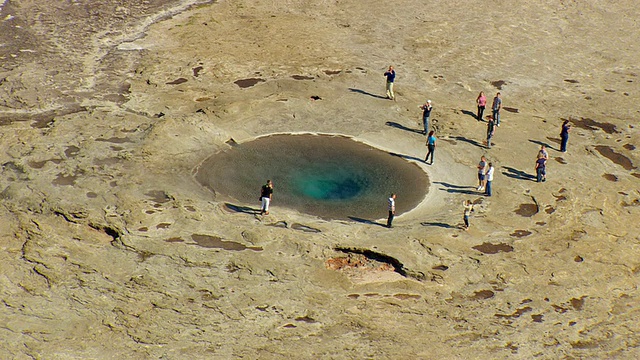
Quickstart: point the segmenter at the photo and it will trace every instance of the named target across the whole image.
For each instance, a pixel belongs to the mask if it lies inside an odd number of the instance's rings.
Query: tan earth
[[[640,239],[639,71],[640,8],[633,0],[399,1],[226,1],[197,4],[193,1],[7,0],[0,11],[1,220],[0,225],[0,359],[640,359]],[[429,193],[421,206],[396,218],[393,230],[362,222],[324,220],[278,206],[277,187],[270,216],[258,216],[242,209],[259,205],[234,203],[199,185],[192,176],[198,165],[233,139],[241,143],[270,133],[299,132],[342,134],[395,153],[421,158],[425,153],[418,106],[428,98],[434,102],[433,122],[439,138],[434,165],[419,164],[431,178]],[[481,146],[487,124],[474,120],[476,95],[483,89],[490,99],[501,90],[505,106],[492,150]],[[483,153],[496,165],[493,197],[486,198],[476,191],[476,164]],[[534,159],[542,142],[551,145],[547,182],[532,182]],[[390,65],[397,67],[396,102],[384,99],[384,71]],[[567,154],[558,152],[561,119],[570,119],[573,125]],[[477,202],[468,232],[461,229],[463,199]],[[379,224],[386,215],[386,197],[382,197]]]

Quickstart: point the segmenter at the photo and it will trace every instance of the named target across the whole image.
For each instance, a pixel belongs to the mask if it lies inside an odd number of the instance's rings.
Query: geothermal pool
[[[272,214],[279,207],[286,207],[326,219],[372,220],[387,216],[387,199],[392,192],[397,194],[396,215],[409,211],[423,200],[428,190],[429,181],[427,175],[416,164],[406,161],[402,156],[377,149],[343,136],[323,135],[282,135],[267,136],[232,146],[209,157],[198,167],[195,177],[198,182],[214,191],[221,200],[227,200],[235,205],[241,205],[259,209],[260,188],[269,178],[274,184]]]

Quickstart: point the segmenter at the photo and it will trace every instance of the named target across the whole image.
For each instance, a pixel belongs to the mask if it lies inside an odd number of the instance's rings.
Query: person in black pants
[[[542,182],[546,181],[546,169],[547,159],[543,156],[539,156],[536,162],[535,168],[536,172],[536,178],[537,182]]]
[[[427,162],[427,160],[431,155],[431,159],[430,164],[433,164],[433,161],[435,150],[437,140],[435,136],[434,135],[434,130],[430,131],[428,136],[427,139],[426,144],[428,148],[428,152],[426,156],[424,161]]]
[[[392,222],[394,218],[395,214],[395,204],[396,194],[392,193],[388,199],[388,217],[386,226],[387,228],[391,228],[392,226]]]
[[[561,131],[560,135],[561,139],[561,152],[566,152],[567,145],[569,137],[569,133],[571,126],[569,122],[569,120],[564,120]]]

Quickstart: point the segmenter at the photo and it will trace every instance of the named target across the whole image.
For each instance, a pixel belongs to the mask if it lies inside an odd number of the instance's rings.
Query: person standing
[[[541,145],[541,149],[539,151],[537,158],[544,157],[547,161],[549,157],[547,150],[546,149],[546,145]]]
[[[500,111],[502,107],[502,103],[501,94],[502,93],[498,92],[497,93],[493,100],[492,109],[492,115],[495,121],[497,126],[500,126]]]
[[[470,214],[474,211],[472,202],[469,200],[467,200],[463,202],[464,211],[463,212],[464,229],[468,231],[468,230],[470,226],[469,222],[469,218]]]
[[[267,180],[266,184],[262,186],[261,191],[261,210],[260,214],[262,215],[263,214],[268,215],[269,213],[269,208],[273,193],[273,184],[271,180]]]
[[[428,132],[429,126],[430,114],[432,110],[431,100],[427,100],[427,102],[421,106],[420,107],[423,111],[423,122],[424,130],[423,134],[426,135]]]
[[[569,122],[569,120],[564,120],[562,126],[560,135],[561,139],[561,152],[566,152],[567,145],[569,137],[569,132],[571,128],[571,126]]]
[[[482,121],[485,108],[486,108],[486,102],[487,100],[485,95],[483,91],[481,91],[478,96],[476,100],[478,112],[477,110],[477,121]]]
[[[537,182],[542,182],[546,181],[546,167],[547,159],[543,156],[539,155],[536,161],[535,169]]]
[[[388,70],[383,74],[386,78],[386,94],[388,99],[395,100],[395,96],[393,91],[393,87],[395,79],[396,73],[393,67],[394,66],[389,66]]]
[[[479,183],[477,190],[480,191],[484,190],[485,184],[485,172],[487,164],[485,156],[482,156],[480,161],[477,166],[478,170],[478,179]]]
[[[427,148],[428,146],[428,151],[425,158],[425,164],[430,155],[431,157],[430,165],[432,165],[434,156],[437,139],[436,138],[433,130],[431,130],[427,138],[426,143]]]
[[[392,193],[388,199],[388,217],[386,226],[387,228],[391,228],[392,226],[392,222],[394,218],[396,209],[395,206],[396,193]]]
[[[494,136],[496,128],[496,124],[494,120],[493,116],[490,115],[486,118],[488,118],[487,131],[487,137],[486,144],[487,148],[491,148],[491,141],[493,136]]]
[[[494,168],[491,162],[489,162],[487,172],[486,170],[485,176],[486,182],[485,195],[488,197],[492,196],[492,184],[494,173]]]

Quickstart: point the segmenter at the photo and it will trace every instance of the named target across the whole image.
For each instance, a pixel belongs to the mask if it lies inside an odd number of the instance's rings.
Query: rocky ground
[[[639,358],[639,261],[640,169],[638,118],[638,8],[634,2],[520,0],[501,5],[491,1],[398,1],[386,6],[374,1],[225,1],[214,3],[187,1],[61,1],[7,0],[0,11],[0,137],[1,189],[0,254],[0,357],[16,359],[129,358],[233,358],[382,359],[386,358],[505,359]],[[435,165],[420,164],[432,180],[427,198],[418,208],[397,218],[393,230],[366,223],[323,220],[274,205],[270,216],[260,217],[245,209],[257,204],[231,204],[197,183],[192,176],[200,163],[232,140],[241,142],[270,133],[291,132],[338,133],[413,158],[425,153],[418,106],[428,98],[434,102],[433,122],[439,139]],[[473,118],[476,96],[482,89],[489,97],[501,90],[505,107],[492,150],[481,146],[486,126]],[[496,165],[495,195],[487,199],[475,191],[475,165],[483,153]],[[539,144],[551,146],[547,183],[530,180]],[[383,99],[383,71],[391,64],[397,68],[396,102]],[[570,119],[573,126],[567,154],[558,152],[561,119]],[[461,231],[462,200],[477,203],[470,231]]]

